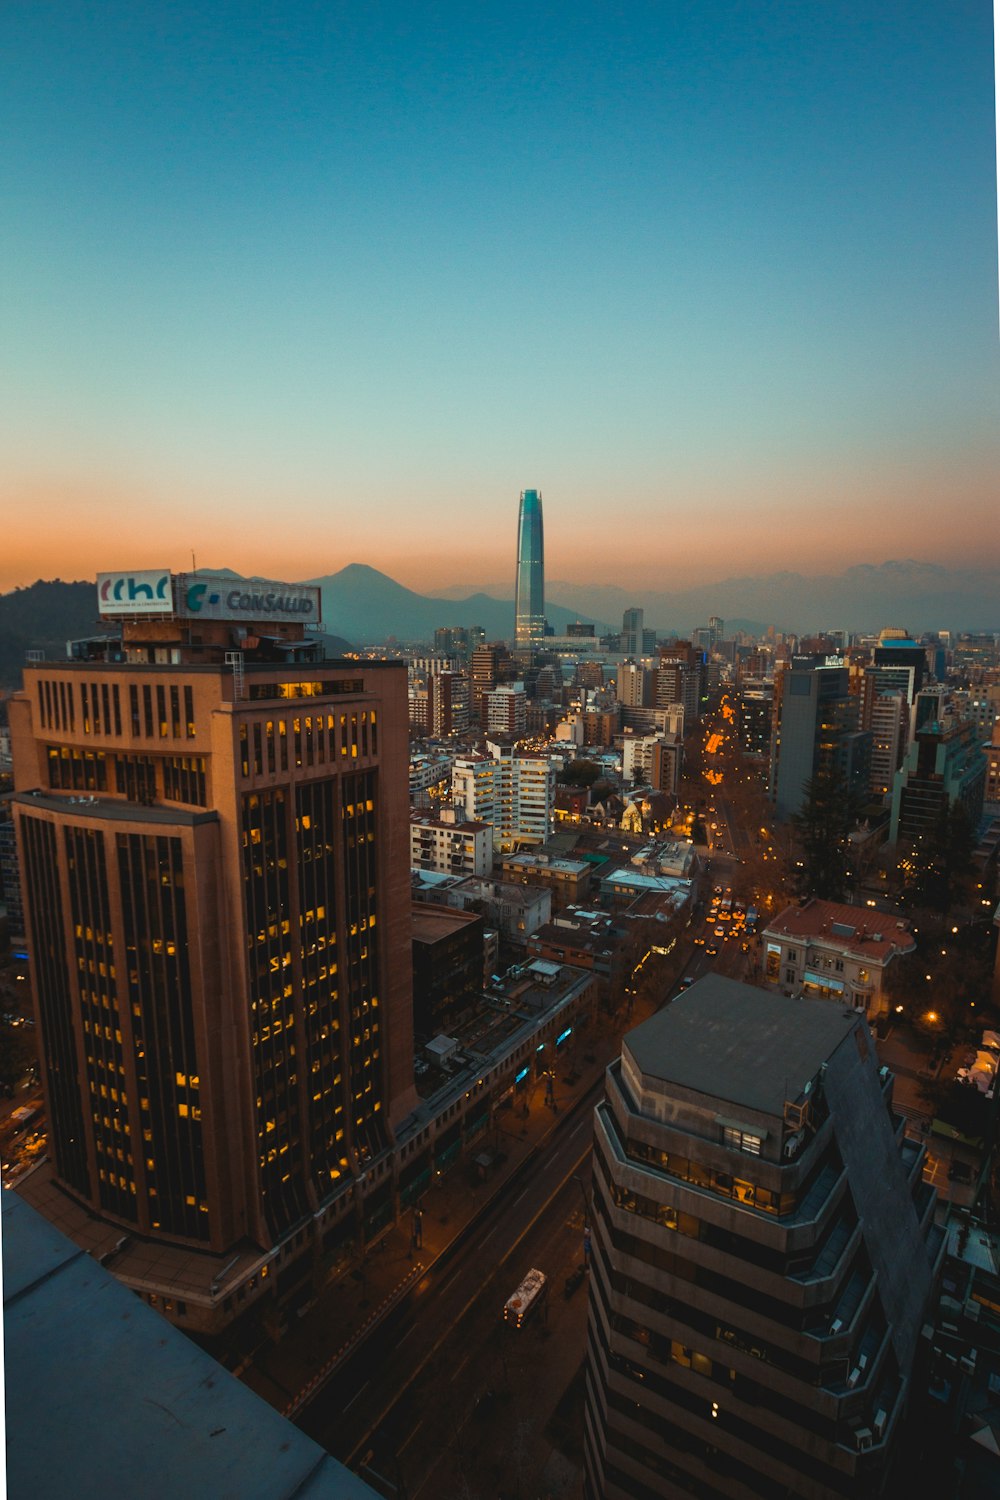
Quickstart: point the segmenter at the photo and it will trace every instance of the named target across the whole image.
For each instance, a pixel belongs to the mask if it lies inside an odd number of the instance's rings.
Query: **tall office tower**
[[[644,614],[643,610],[639,608],[630,608],[623,611],[622,630],[620,640],[620,648],[626,655],[634,657],[642,657],[644,648],[644,630],[643,626]]]
[[[721,617],[715,616],[710,616],[708,624],[711,635],[711,643],[713,648],[718,647],[725,638],[725,630],[724,621]]]
[[[775,675],[774,713],[769,788],[779,819],[788,818],[802,806],[806,784],[820,772],[837,771],[862,794],[868,789],[872,732],[859,730],[858,697],[850,691],[849,668],[822,666],[824,658],[797,656],[791,666]]]
[[[926,689],[916,696],[914,712],[915,727],[913,739],[892,784],[889,844],[912,848],[931,833],[942,811],[961,804],[966,810],[972,829],[976,829],[982,816],[987,774],[987,760],[974,724],[949,713],[943,693]]]
[[[911,669],[913,674],[910,701],[922,688],[928,672],[928,662],[925,648],[910,638],[905,632],[885,628],[880,634],[878,642],[872,653],[872,660],[875,668],[892,668]]]
[[[592,1500],[698,1495],[703,1500],[755,1500],[779,1496],[810,1500],[890,1494],[920,1330],[946,1240],[933,1221],[935,1191],[921,1180],[925,1146],[909,1138],[892,1107],[892,1075],[879,1066],[864,1016],[829,1001],[788,999],[713,974],[626,1036],[595,1115],[594,1188],[585,1434],[587,1496]]]
[[[773,707],[773,682],[746,677],[741,680],[737,693],[736,725],[738,741],[745,756],[759,766],[766,767],[769,761],[771,741],[771,726]]]
[[[652,672],[638,662],[623,662],[617,667],[616,679],[618,702],[627,707],[652,707],[652,691],[653,687]]]
[[[446,671],[432,673],[427,679],[427,713],[428,731],[432,736],[445,737],[464,733],[468,730],[470,718],[470,687],[469,680],[465,673]]]
[[[95,1218],[110,1229],[109,1247],[134,1235],[137,1246],[116,1252],[115,1272],[191,1325],[216,1329],[251,1292],[295,1296],[341,1239],[392,1204],[388,1163],[395,1125],[413,1108],[406,673],[402,663],[326,661],[299,621],[319,614],[319,590],[163,573],[150,578],[108,574],[100,580],[101,611],[120,620],[124,633],[107,660],[32,664],[11,704],[17,817],[42,1074],[59,1202],[77,1202],[88,1248],[96,1244]]]
[[[541,493],[530,488],[520,495],[515,596],[515,646],[521,652],[531,652],[543,647],[545,632],[543,518]]]

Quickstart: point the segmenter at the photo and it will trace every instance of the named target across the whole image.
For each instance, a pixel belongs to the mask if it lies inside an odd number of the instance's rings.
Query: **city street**
[[[422,1493],[496,1496],[499,1487],[542,1473],[554,1444],[544,1436],[546,1424],[582,1361],[586,1321],[586,1285],[564,1298],[565,1277],[583,1260],[583,1217],[592,1129],[592,1106],[602,1093],[599,1085],[574,1117],[563,1126],[524,1184],[514,1184],[514,1196],[496,1199],[457,1254],[429,1272],[301,1415],[297,1425],[357,1470],[375,1469],[412,1498]],[[531,1266],[538,1266],[550,1281],[546,1308],[520,1330],[501,1321],[505,1301]],[[456,1465],[463,1482],[444,1478]],[[436,1205],[430,1192],[425,1214],[432,1216]],[[510,1445],[513,1430],[520,1431],[519,1444]]]

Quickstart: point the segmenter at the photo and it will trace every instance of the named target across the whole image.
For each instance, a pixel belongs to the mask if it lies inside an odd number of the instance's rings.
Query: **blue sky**
[[[565,6],[144,4],[83,5],[10,3],[3,18],[0,400],[5,411],[2,484],[16,521],[0,589],[43,576],[88,576],[101,567],[213,564],[298,578],[364,560],[421,589],[512,574],[519,489],[543,491],[549,576],[663,586],[679,565],[690,582],[785,566],[816,572],[896,556],[997,564],[996,495],[1000,466],[992,18],[987,5],[646,4]]]

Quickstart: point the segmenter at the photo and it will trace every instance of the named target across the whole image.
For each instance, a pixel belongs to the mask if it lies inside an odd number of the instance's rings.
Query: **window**
[[[787,961],[794,964],[797,960],[797,950],[789,949],[787,957]]]
[[[729,1148],[740,1150],[759,1157],[761,1151],[763,1136],[735,1127],[723,1127],[723,1144]],[[740,1185],[749,1187],[749,1183]]]

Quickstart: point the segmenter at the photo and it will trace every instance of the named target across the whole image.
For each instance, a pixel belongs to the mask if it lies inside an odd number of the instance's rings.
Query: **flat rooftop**
[[[739,1106],[781,1116],[785,1100],[795,1098],[860,1021],[859,1015],[832,1001],[792,999],[714,974],[708,974],[624,1038],[623,1046],[644,1076]]]
[[[431,944],[446,938],[463,929],[483,921],[478,914],[449,907],[422,902],[413,905],[411,911],[411,928],[413,941]]]
[[[294,1495],[299,1500],[373,1500],[374,1492],[147,1306],[13,1194],[2,1193],[7,1485],[10,1494],[48,1500],[67,1495],[92,1500],[138,1494],[157,1500],[184,1495],[240,1496],[240,1500],[265,1500]]]

